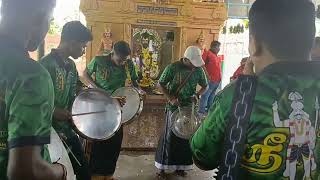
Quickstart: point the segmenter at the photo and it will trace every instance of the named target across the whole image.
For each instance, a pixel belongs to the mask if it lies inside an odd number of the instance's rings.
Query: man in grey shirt
[[[160,49],[160,53],[159,70],[159,78],[160,76],[166,67],[167,65],[171,64],[171,63],[174,58],[174,45],[173,47],[174,41],[174,32],[170,31],[166,33],[166,41],[161,45]]]

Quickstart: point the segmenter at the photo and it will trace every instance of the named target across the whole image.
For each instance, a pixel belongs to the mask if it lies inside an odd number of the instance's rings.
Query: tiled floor
[[[145,153],[148,155],[134,155],[126,153],[122,153],[118,161],[118,164],[115,176],[117,178],[120,180],[153,180],[157,179],[156,174],[157,170],[154,165],[154,155],[149,153]],[[214,180],[213,175],[215,174],[214,171],[206,172],[200,170],[195,167],[194,170],[188,172],[188,176],[183,178],[182,177],[178,177],[172,174],[169,175],[168,180]]]

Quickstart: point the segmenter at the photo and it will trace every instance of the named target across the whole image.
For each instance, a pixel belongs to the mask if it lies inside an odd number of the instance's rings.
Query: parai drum
[[[106,140],[110,138],[117,132],[121,125],[121,108],[119,102],[115,99],[111,97],[108,93],[103,90],[99,89],[86,89],[79,93],[74,102],[72,108],[73,123],[78,134],[85,139],[90,140]]]
[[[183,139],[190,139],[194,133],[195,133],[202,123],[202,119],[199,117],[198,113],[195,113],[195,111],[194,107],[179,107],[177,110],[172,113],[171,118],[171,129],[174,134],[178,137],[182,138]]]
[[[122,108],[121,106],[122,114],[122,121],[121,119],[122,124],[126,124],[129,123],[139,116],[143,109],[143,99],[142,95],[139,91],[138,89],[131,87],[123,87],[114,91],[112,94],[113,97],[124,97],[126,98],[126,102],[124,106]]]
[[[50,142],[52,142],[48,145],[49,155],[50,153],[51,162],[57,162],[65,166],[67,171],[67,180],[76,180],[76,176],[73,169],[72,164],[69,158],[67,150],[66,150],[64,145],[60,138],[54,129],[52,127],[51,132],[51,137]]]

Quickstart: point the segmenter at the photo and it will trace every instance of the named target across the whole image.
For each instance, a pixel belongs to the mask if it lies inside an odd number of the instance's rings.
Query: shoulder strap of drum
[[[183,81],[177,89],[175,95],[178,96],[178,95],[182,89],[186,84],[191,77],[195,71],[195,68],[192,69],[192,70],[188,75]]]
[[[238,179],[238,173],[240,164],[245,148],[245,142],[247,130],[252,110],[256,92],[257,80],[256,76],[241,75],[237,80],[236,87],[232,102],[232,108],[230,114],[231,119],[230,120],[226,127],[224,143],[222,157],[220,164],[218,176],[218,180],[234,180]]]

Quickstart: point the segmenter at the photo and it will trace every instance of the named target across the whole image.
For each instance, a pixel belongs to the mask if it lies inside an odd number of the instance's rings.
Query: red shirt
[[[243,75],[244,66],[242,66],[238,67],[238,68],[234,73],[232,77],[229,79],[233,80],[237,79],[242,73]]]
[[[202,57],[205,63],[205,67],[208,73],[209,79],[211,81],[218,83],[220,83],[222,78],[221,61],[221,59],[215,54],[212,51],[204,50]]]

